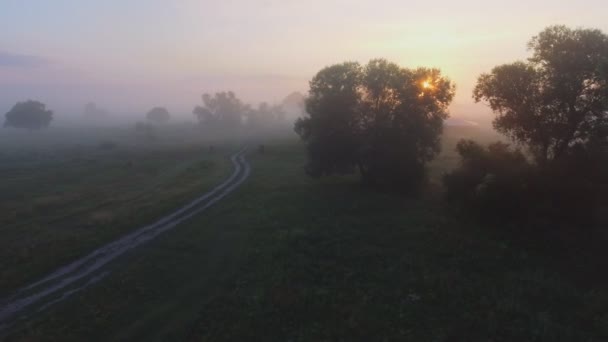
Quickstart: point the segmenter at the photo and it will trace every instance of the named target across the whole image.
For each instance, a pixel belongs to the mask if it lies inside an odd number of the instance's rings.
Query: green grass
[[[227,157],[232,148],[226,145],[218,153],[210,154],[203,144],[175,146],[168,144],[150,144],[143,146],[128,144],[128,140],[120,140],[113,149],[99,148],[99,138],[77,145],[74,141],[84,142],[80,136],[69,142],[39,145],[30,142],[26,147],[4,146],[0,151],[0,237],[0,298],[6,296],[13,290],[39,278],[58,267],[128,232],[167,214],[215,185],[228,175],[232,167]]]
[[[87,341],[104,340],[228,341],[602,341],[608,339],[608,293],[605,273],[605,253],[599,252],[604,243],[596,239],[584,242],[557,234],[515,236],[518,227],[492,227],[461,218],[435,198],[409,199],[362,189],[353,178],[332,178],[316,181],[304,176],[305,155],[301,144],[268,144],[266,154],[250,153],[253,175],[240,189],[204,213],[145,246],[115,265],[115,272],[93,288],[17,327],[8,340],[22,341],[35,340]]]

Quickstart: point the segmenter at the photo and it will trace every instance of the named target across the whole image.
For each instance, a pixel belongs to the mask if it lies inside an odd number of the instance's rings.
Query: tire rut
[[[108,264],[115,259],[133,249],[151,240],[211,206],[239,187],[250,176],[251,168],[245,157],[245,148],[231,156],[231,161],[234,166],[234,170],[229,178],[212,189],[183,207],[151,224],[140,228],[120,238],[97,249],[85,256],[58,269],[42,279],[18,290],[10,297],[0,302],[0,333],[5,330],[18,320],[28,319],[29,314],[42,311],[54,304],[61,302],[78,292],[98,282],[110,273]]]

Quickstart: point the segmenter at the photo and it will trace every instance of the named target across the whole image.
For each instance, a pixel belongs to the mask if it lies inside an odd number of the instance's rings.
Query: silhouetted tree
[[[350,173],[358,169],[364,182],[406,191],[415,191],[425,178],[425,164],[439,152],[443,121],[447,116],[447,108],[454,96],[454,85],[436,69],[406,69],[382,59],[376,59],[363,67],[357,63],[349,62],[328,67],[320,71],[310,83],[309,97],[306,101],[307,115],[296,122],[295,130],[307,144],[309,157],[307,172],[314,177],[338,173]]]
[[[249,109],[247,112],[247,123],[252,127],[268,127],[280,124],[284,121],[285,117],[285,113],[282,107],[278,105],[270,105],[265,102],[259,104],[258,109]]]
[[[147,120],[159,124],[163,124],[167,123],[170,119],[170,114],[168,110],[166,108],[162,107],[155,107],[149,111],[146,115]]]
[[[197,118],[201,124],[228,127],[236,127],[242,124],[243,117],[248,107],[239,100],[233,92],[220,92],[212,96],[209,94],[203,94],[202,96],[203,106],[196,106],[193,111],[193,113]]]
[[[307,144],[309,161],[305,171],[314,178],[326,175],[352,173],[357,165],[361,144],[362,126],[360,108],[361,96],[359,91],[362,75],[361,66],[357,63],[348,62],[324,68],[310,82],[309,97],[306,101],[307,114],[295,122],[295,130]]]
[[[24,102],[18,102],[10,111],[5,114],[5,121],[4,126],[9,127],[33,129],[39,129],[48,127],[53,117],[53,113],[51,110],[47,110],[45,105],[43,103],[36,101],[29,100]]]
[[[488,103],[497,116],[493,123],[496,130],[505,134],[515,141],[526,145],[534,155],[538,163],[542,165],[565,155],[577,146],[585,147],[598,142],[605,141],[608,134],[608,79],[606,69],[608,61],[608,36],[598,30],[586,29],[570,29],[564,26],[553,26],[546,29],[530,41],[529,46],[534,55],[526,62],[518,62],[495,67],[490,74],[481,74],[473,94],[475,100]]]

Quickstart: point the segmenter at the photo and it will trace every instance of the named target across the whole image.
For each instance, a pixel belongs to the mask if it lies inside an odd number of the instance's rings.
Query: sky
[[[157,105],[167,106],[171,112],[190,115],[193,107],[198,104],[202,93],[231,90],[248,102],[277,102],[293,91],[307,92],[309,80],[323,67],[345,61],[366,62],[373,58],[385,58],[405,67],[437,67],[457,84],[457,92],[451,115],[465,117],[487,115],[487,108],[472,103],[471,92],[478,75],[497,65],[525,59],[530,55],[525,46],[530,39],[548,25],[563,24],[573,27],[592,27],[608,32],[608,0],[513,0],[509,1],[453,0],[416,1],[398,0],[215,0],[0,0],[0,112],[7,112],[15,102],[31,98],[44,102],[57,113],[78,113],[89,100],[119,115],[138,115]]]

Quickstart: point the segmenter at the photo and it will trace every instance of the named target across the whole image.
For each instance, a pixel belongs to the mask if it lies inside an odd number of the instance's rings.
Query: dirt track
[[[251,170],[250,166],[244,157],[245,151],[244,149],[231,156],[231,160],[234,166],[234,170],[230,177],[210,191],[204,194],[178,210],[152,224],[140,228],[132,232],[53,272],[41,280],[20,289],[13,296],[0,301],[0,332],[12,324],[15,320],[27,318],[30,314],[41,311],[54,304],[64,300],[73,294],[99,281],[109,274],[110,270],[108,264],[113,260],[140,245],[152,239],[206,209],[233,191],[247,179]]]

